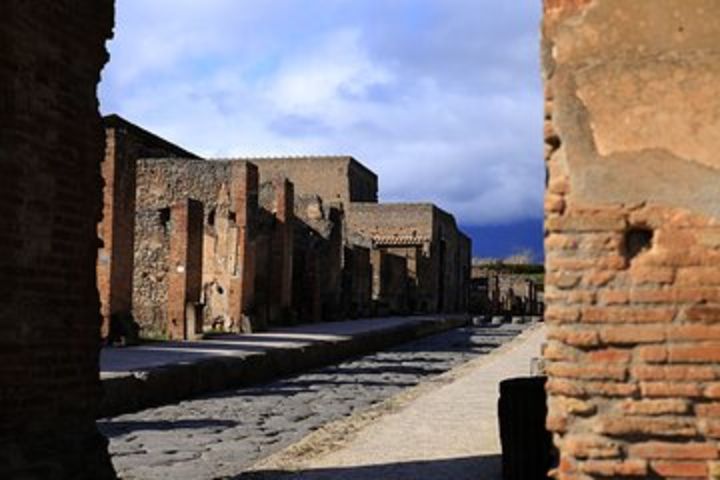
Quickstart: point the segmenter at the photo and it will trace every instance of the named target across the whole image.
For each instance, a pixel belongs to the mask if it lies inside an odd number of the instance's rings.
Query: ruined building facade
[[[104,43],[111,36],[113,23],[113,2],[109,0],[59,0],[51,2],[0,1],[0,186],[2,229],[0,233],[0,282],[2,286],[0,320],[0,478],[107,479],[116,478],[107,453],[107,441],[96,430],[95,417],[101,393],[98,369],[100,322],[95,270],[98,242],[96,226],[101,217],[102,187],[101,167],[104,139],[96,92],[101,70],[108,58]]]
[[[394,314],[461,312],[467,307],[470,249],[470,240],[459,231],[452,216],[431,205],[386,205],[377,203],[378,176],[351,157],[286,157],[208,160],[199,158],[116,116],[106,117],[108,166],[105,210],[109,213],[99,230],[108,241],[100,251],[98,269],[104,312],[107,325],[120,318],[138,324],[144,336],[177,339],[192,338],[206,332],[252,332],[280,325]],[[406,235],[413,229],[421,233],[417,239]]]
[[[388,281],[385,285],[376,284],[373,290],[381,307],[401,312],[461,312],[467,309],[471,254],[471,240],[459,230],[452,215],[431,204],[408,204],[352,203],[348,210],[348,229],[355,234],[369,239],[376,254],[373,264],[379,267],[380,272],[376,279],[381,281],[386,274]],[[386,288],[391,284],[401,285],[403,275],[407,276],[404,291]]]
[[[252,312],[255,306],[255,278],[257,226],[260,215],[258,199],[258,175],[256,166],[246,162],[214,161],[186,158],[153,158],[137,160],[137,195],[135,235],[133,315],[147,334],[161,336],[174,319],[168,317],[168,302],[178,304],[196,317],[190,333],[201,333],[205,330],[252,331]],[[191,249],[195,256],[177,260],[173,242],[179,236],[197,239],[199,246]],[[195,202],[197,214],[179,224],[173,214],[182,212],[188,199]],[[171,275],[191,275],[190,263],[200,274],[200,281],[171,284]],[[176,242],[175,246],[183,251],[187,247]]]
[[[542,280],[538,276],[542,274],[527,272],[535,270],[532,265],[509,265],[493,262],[477,263],[472,264],[469,294],[469,312],[476,314],[482,314],[494,316],[538,316],[543,314],[544,304],[543,300],[544,296]]]
[[[103,197],[103,220],[98,225],[98,235],[102,243],[98,252],[97,273],[103,321],[102,332],[104,337],[111,335],[111,324],[114,330],[122,330],[124,322],[131,321],[134,271],[134,246],[136,200],[136,163],[138,158],[170,157],[198,158],[198,157],[131,123],[116,115],[110,115],[103,118],[105,129],[105,158],[102,164],[102,175],[104,180]]]
[[[546,88],[546,159],[549,176],[546,198],[546,319],[550,325],[547,358],[549,405],[548,425],[562,454],[556,476],[563,479],[633,478],[720,478],[720,212],[718,198],[720,179],[720,61],[718,55],[720,2],[699,0],[545,0],[543,54]]]

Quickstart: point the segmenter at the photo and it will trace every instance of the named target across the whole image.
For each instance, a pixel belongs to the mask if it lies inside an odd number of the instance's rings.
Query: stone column
[[[292,304],[292,278],[293,244],[294,194],[293,184],[288,180],[283,178],[274,180],[275,196],[275,216],[276,222],[272,242],[272,258],[273,270],[271,274],[273,291],[277,293],[277,306],[279,310],[278,314],[283,315],[287,314]]]
[[[96,93],[100,71],[108,59],[104,43],[111,35],[113,23],[113,2],[109,0],[59,0],[47,2],[0,1],[0,241],[0,463],[0,478],[110,479],[115,477],[107,452],[107,441],[96,430],[95,419],[101,393],[98,369],[100,325],[99,298],[96,283],[96,263],[98,247],[97,224],[101,218],[102,184],[100,173],[104,140]]]
[[[708,0],[545,0],[543,55],[546,86],[546,159],[549,175],[546,197],[546,319],[551,329],[545,354],[548,372],[549,414],[547,422],[562,456],[557,474],[560,479],[629,478],[720,478],[718,462],[720,427],[720,107],[720,2]]]
[[[249,332],[253,329],[251,319],[253,315],[254,303],[255,268],[254,242],[256,233],[256,221],[258,210],[258,171],[256,166],[247,162],[238,162],[233,165],[231,173],[232,177],[231,193],[237,231],[236,260],[236,267],[230,279],[229,304],[230,315],[232,323],[240,332]]]
[[[98,253],[97,272],[103,322],[101,332],[102,338],[107,338],[110,333],[112,315],[130,315],[132,310],[135,202],[136,178],[136,168],[135,159],[126,155],[125,132],[114,128],[106,128],[105,158],[102,164],[102,174],[104,182],[103,197],[103,217],[98,229],[103,244]]]
[[[172,205],[171,210],[171,218],[170,248],[168,260],[168,267],[167,332],[170,340],[183,340],[192,339],[197,334],[202,333],[201,316],[195,315],[195,306],[199,304],[202,286],[202,247],[204,222],[203,203],[192,199],[187,199]]]

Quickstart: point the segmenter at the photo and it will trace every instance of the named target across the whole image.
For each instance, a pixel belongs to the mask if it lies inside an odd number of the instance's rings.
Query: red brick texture
[[[235,225],[237,229],[236,256],[235,269],[230,272],[229,287],[229,314],[233,325],[243,332],[252,332],[252,326],[251,319],[253,315],[255,299],[255,277],[256,273],[255,241],[258,206],[258,189],[259,177],[257,167],[251,164],[244,163],[233,167],[231,171],[232,179],[231,187],[235,208]]]
[[[622,2],[617,0],[572,1],[546,0],[543,47],[546,87],[546,166],[549,174],[546,195],[546,298],[549,341],[546,349],[549,413],[547,422],[562,456],[554,475],[559,479],[632,478],[717,478],[720,455],[720,226],[717,208],[708,208],[704,191],[717,196],[718,162],[704,159],[709,145],[700,139],[700,130],[674,136],[675,126],[702,116],[703,108],[719,109],[718,97],[694,87],[688,89],[670,78],[667,69],[712,71],[707,85],[718,84],[718,57],[704,57],[707,45],[720,40],[720,28],[704,23],[697,11],[708,2],[667,0]],[[665,93],[654,96],[644,90],[651,83]],[[720,5],[711,2],[712,11],[703,13],[716,18]],[[618,121],[628,136],[616,134]],[[676,114],[676,94],[683,111]]]
[[[110,332],[111,318],[128,320],[132,313],[133,279],[134,269],[137,160],[143,158],[175,157],[198,158],[194,155],[152,134],[116,115],[110,115],[103,118],[106,136],[105,158],[102,165],[102,176],[104,181],[103,196],[103,218],[98,227],[98,233],[103,243],[98,253],[97,274],[103,320],[102,337],[111,339],[125,333],[120,331]],[[123,330],[118,328],[113,324],[114,329]]]
[[[273,290],[277,292],[279,309],[286,314],[292,306],[292,263],[293,249],[294,191],[293,185],[288,179],[274,179],[276,196],[275,204],[276,208],[275,214],[276,225],[272,240],[273,286]]]
[[[171,225],[169,258],[167,316],[168,323],[167,328],[168,337],[172,340],[185,340],[190,339],[196,334],[202,333],[202,325],[201,316],[192,319],[193,314],[187,312],[200,302],[202,283],[203,231],[204,221],[203,206],[201,202],[191,199],[187,199],[172,206],[170,219]],[[190,322],[195,319],[195,323]]]
[[[101,168],[104,140],[96,95],[99,73],[108,58],[104,45],[111,34],[113,19],[113,2],[108,0],[60,0],[49,2],[0,1],[0,215],[0,402],[0,478],[110,479],[115,476],[106,451],[106,440],[97,433],[94,418],[101,392],[98,371],[100,317],[95,268],[98,244],[96,225],[101,216]]]

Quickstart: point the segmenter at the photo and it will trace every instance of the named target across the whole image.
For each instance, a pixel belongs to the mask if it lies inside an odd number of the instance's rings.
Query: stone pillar
[[[549,325],[549,342],[545,351],[548,375],[549,413],[547,422],[562,456],[557,474],[560,479],[629,478],[720,478],[719,453],[720,421],[720,143],[720,2],[708,0],[545,0],[543,55],[546,86],[546,161],[549,174],[546,197],[546,319]]]
[[[168,262],[167,334],[171,340],[187,340],[202,332],[201,317],[194,314],[194,307],[199,304],[202,286],[202,248],[204,223],[203,204],[197,200],[187,199],[171,206],[170,248]]]
[[[103,217],[98,229],[103,244],[98,253],[97,272],[103,322],[101,330],[101,338],[107,338],[110,333],[111,315],[131,315],[132,308],[135,203],[136,171],[135,159],[125,154],[124,132],[114,128],[107,128],[106,133],[105,159],[102,164],[102,174],[104,182],[103,197]]]
[[[293,237],[294,203],[294,191],[293,184],[288,180],[283,178],[274,180],[275,197],[275,216],[276,222],[272,240],[272,260],[273,270],[271,274],[273,291],[277,293],[277,304],[280,315],[285,315],[292,306],[292,287]]]
[[[232,166],[232,182],[231,186],[232,204],[235,214],[235,222],[237,230],[236,261],[236,267],[230,279],[229,304],[231,323],[237,326],[238,331],[249,332],[253,329],[251,321],[253,314],[254,300],[255,265],[254,242],[256,231],[256,220],[258,212],[258,171],[255,165],[245,162],[238,162]]]
[[[102,184],[100,173],[104,140],[96,93],[100,71],[108,59],[104,43],[111,35],[113,20],[113,2],[109,0],[59,0],[51,2],[7,1],[0,2],[0,211],[0,435],[0,478],[110,479],[115,477],[107,452],[107,441],[96,431],[95,418],[101,392],[98,369],[100,323],[98,290],[96,286],[97,224],[101,218]]]

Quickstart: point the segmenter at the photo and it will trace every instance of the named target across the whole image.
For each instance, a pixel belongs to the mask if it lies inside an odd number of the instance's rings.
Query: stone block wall
[[[357,235],[371,239],[375,248],[384,248],[389,252],[407,258],[408,276],[411,282],[408,303],[409,308],[415,312],[458,312],[466,310],[469,285],[471,244],[469,238],[459,231],[453,216],[431,204],[413,204],[409,203],[389,204],[352,203],[347,211],[348,229]]]
[[[255,278],[255,296],[256,329],[265,329],[273,325],[281,325],[293,323],[295,319],[292,307],[293,254],[294,248],[294,201],[293,184],[285,178],[276,178],[261,185],[259,194],[260,218],[256,240],[255,254],[257,266]]]
[[[203,328],[221,328],[227,331],[244,331],[252,329],[251,320],[254,307],[254,246],[255,224],[258,214],[258,178],[256,166],[240,161],[210,161],[176,158],[172,159],[140,159],[137,164],[137,207],[135,231],[135,259],[133,309],[135,319],[148,335],[165,335],[166,318],[168,260],[170,241],[170,208],[176,203],[192,197],[204,204],[204,221],[202,278]]]
[[[97,224],[101,217],[102,183],[100,172],[104,140],[96,93],[101,69],[108,59],[104,43],[111,35],[113,23],[113,2],[109,0],[59,0],[51,2],[0,1],[0,189],[2,228],[0,232],[0,436],[0,478],[107,479],[115,478],[107,453],[107,441],[95,430],[95,415],[101,394],[98,367],[100,320],[95,268],[98,247]]]
[[[244,159],[257,165],[264,182],[279,178],[288,178],[294,184],[296,192],[299,196],[318,195],[326,205],[336,201],[345,205],[351,202],[377,202],[378,180],[376,174],[365,167],[352,157],[344,156],[317,156],[313,157],[299,157],[253,158]]]
[[[720,134],[720,3],[710,0],[545,0],[543,54],[546,88],[546,158],[548,174],[546,201],[546,319],[550,325],[547,358],[549,405],[548,425],[562,454],[556,477],[566,479],[627,478],[720,478],[720,202]]]
[[[130,316],[132,309],[136,178],[136,162],[138,158],[163,157],[178,157],[197,158],[195,155],[115,115],[103,117],[106,139],[105,158],[102,165],[102,176],[104,181],[103,196],[103,218],[98,227],[98,234],[103,243],[98,252],[97,274],[103,320],[102,335],[104,339],[110,335],[111,316]],[[122,335],[122,327],[116,327],[111,337]]]

